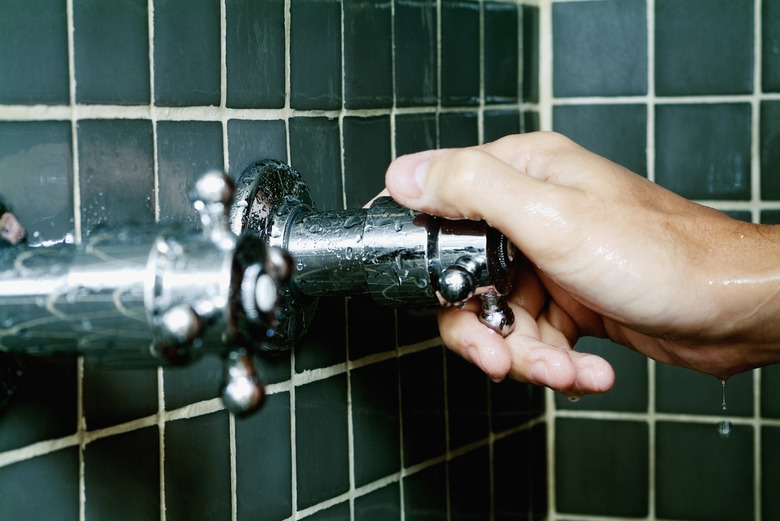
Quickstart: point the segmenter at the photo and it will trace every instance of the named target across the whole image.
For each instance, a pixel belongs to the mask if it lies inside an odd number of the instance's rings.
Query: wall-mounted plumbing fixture
[[[368,209],[317,212],[307,187],[298,172],[278,161],[264,160],[249,166],[238,179],[236,197],[231,212],[231,225],[234,233],[255,232],[267,243],[288,252],[294,260],[295,272],[283,296],[284,303],[276,333],[266,346],[275,349],[287,349],[305,332],[320,296],[369,294],[378,304],[399,307],[432,307],[444,305],[460,306],[473,296],[480,295],[483,303],[482,322],[505,336],[511,331],[514,319],[511,311],[501,296],[510,292],[514,278],[515,248],[506,237],[482,222],[442,219],[405,208],[388,197],[377,198]]]
[[[256,352],[288,349],[307,331],[320,296],[368,294],[379,304],[399,307],[461,305],[474,296],[482,296],[482,322],[504,336],[512,330],[514,318],[501,296],[511,291],[515,261],[514,246],[501,234],[483,222],[444,220],[402,207],[389,198],[377,198],[367,210],[317,211],[301,175],[284,163],[268,159],[249,166],[234,184],[225,174],[211,172],[198,180],[192,192],[203,231],[136,226],[93,232],[81,245],[61,244],[46,247],[12,246],[0,250],[0,350],[15,354],[34,355],[79,354],[111,366],[184,364],[206,353],[224,357],[223,401],[229,410],[240,415],[258,408],[265,393],[252,360]]]

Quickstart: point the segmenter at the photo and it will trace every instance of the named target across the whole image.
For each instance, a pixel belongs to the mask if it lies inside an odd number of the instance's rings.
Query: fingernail
[[[418,189],[420,194],[423,192],[427,175],[431,162],[430,160],[421,163],[415,168],[414,175],[414,180]]]

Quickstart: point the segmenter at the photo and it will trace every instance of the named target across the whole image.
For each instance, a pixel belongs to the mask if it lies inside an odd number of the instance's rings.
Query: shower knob
[[[319,297],[369,294],[377,304],[398,307],[416,307],[461,306],[472,297],[492,293],[496,299],[483,323],[503,334],[508,334],[513,320],[509,307],[504,305],[501,296],[511,292],[515,269],[514,248],[504,235],[480,221],[442,219],[403,207],[387,196],[378,198],[366,209],[330,211],[317,211],[308,190],[299,173],[280,161],[266,160],[251,164],[236,181],[237,191],[230,213],[231,227],[235,234],[253,233],[268,244],[287,252],[293,260],[293,274],[278,301],[279,314],[275,335],[263,347],[273,350],[289,349],[305,332],[314,315]],[[251,296],[253,289],[247,288],[247,294]]]

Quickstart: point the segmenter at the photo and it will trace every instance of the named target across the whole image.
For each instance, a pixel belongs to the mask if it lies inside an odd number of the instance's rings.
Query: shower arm
[[[197,181],[191,195],[203,227],[202,232],[157,226],[133,226],[91,233],[82,245],[27,246],[0,248],[0,351],[26,355],[80,354],[104,366],[131,367],[161,364],[183,365],[209,353],[223,357],[222,398],[228,411],[241,415],[257,409],[265,392],[253,361],[257,352],[289,350],[309,328],[319,297],[367,294],[380,305],[403,307],[461,306],[474,296],[482,297],[481,322],[505,337],[512,330],[514,318],[502,296],[511,291],[515,267],[515,248],[504,236],[483,222],[445,220],[405,208],[388,198],[378,198],[366,209],[318,212],[299,173],[280,161],[266,160],[250,165],[234,184],[226,175],[212,171]]]

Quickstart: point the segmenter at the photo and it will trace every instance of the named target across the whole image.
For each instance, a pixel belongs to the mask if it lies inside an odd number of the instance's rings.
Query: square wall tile
[[[398,483],[392,483],[362,496],[356,497],[354,503],[355,521],[396,521],[401,518],[401,514],[400,487]]]
[[[112,369],[96,367],[87,361],[84,366],[84,373],[82,385],[83,412],[88,430],[93,430],[156,414],[158,409],[157,368],[153,367],[141,369]]]
[[[159,430],[154,426],[114,436],[99,439],[87,445],[84,453],[85,485],[86,496],[85,517],[86,521],[98,521],[106,519],[113,519],[119,521],[157,518],[160,514],[160,471]]]
[[[657,0],[655,6],[655,86],[657,95],[662,96],[709,94],[745,94],[753,91],[753,2],[724,0]]]
[[[55,519],[63,521],[79,521],[79,447],[70,447],[0,468],[0,519],[14,520]]]
[[[248,0],[226,0],[225,5],[226,27],[226,67],[227,79],[226,106],[233,108],[282,108],[285,102],[285,15],[284,0],[266,0],[259,2]]]
[[[450,450],[455,449],[486,438],[489,433],[488,379],[481,370],[448,349],[446,355],[449,444]]]
[[[521,99],[527,102],[538,103],[539,99],[539,56],[540,52],[539,45],[540,40],[539,17],[539,7],[527,5],[523,5],[521,9],[522,15],[522,95]]]
[[[77,423],[77,364],[75,358],[32,358],[24,360],[22,368],[23,372],[17,389],[12,399],[0,414],[0,451],[19,448],[40,441],[67,436],[76,433]]]
[[[297,493],[297,509],[305,509],[322,501],[348,491],[349,487],[348,431],[347,422],[347,376],[342,374],[298,387],[295,392],[295,402]]]
[[[557,512],[605,516],[642,517],[647,515],[649,510],[648,497],[648,463],[649,437],[647,424],[643,422],[558,418],[555,425],[555,479],[556,508]],[[620,443],[604,443],[604,440],[620,440]]]
[[[78,125],[79,175],[80,185],[82,230],[88,233],[100,225],[124,225],[130,223],[154,223],[154,170],[152,126],[149,120],[80,120]]]
[[[483,113],[483,141],[486,143],[494,141],[502,137],[520,133],[521,127],[520,111],[516,110],[485,110]]]
[[[440,11],[441,15],[441,68],[440,72],[441,90],[441,103],[446,106],[475,105],[479,102],[480,94],[480,3],[470,0],[443,0]]]
[[[322,510],[320,510],[305,518],[309,521],[342,521],[350,518],[350,509],[349,502],[345,501]]]
[[[685,414],[695,414],[741,416],[753,416],[753,372],[746,372],[734,376],[727,381],[725,387],[726,410],[722,409],[724,387],[721,381],[714,377],[683,368],[662,364],[656,364],[656,411],[663,412]]]
[[[484,94],[486,103],[511,103],[518,101],[519,73],[519,23],[518,6],[513,4],[493,2],[485,2],[483,18],[484,45],[483,49],[484,71]]]
[[[384,178],[386,170],[391,160],[391,144],[390,121],[389,116],[356,117],[350,116],[343,119],[344,174],[347,208],[360,208],[384,189]]]
[[[640,175],[647,176],[647,109],[646,105],[624,104],[615,104],[611,105],[562,105],[553,107],[553,129],[565,135],[582,146],[619,164]]]
[[[290,106],[296,109],[340,109],[342,104],[341,4],[340,0],[299,0],[290,4],[290,75],[291,91]]]
[[[444,463],[439,463],[412,474],[404,476],[402,482],[404,497],[404,513],[406,521],[447,521],[447,487],[446,468]]]
[[[290,517],[292,510],[292,461],[290,409],[290,393],[285,392],[266,396],[264,404],[258,412],[235,421],[236,465],[236,496],[237,520],[271,521],[280,521]]]
[[[337,118],[297,117],[289,120],[291,166],[300,172],[309,189],[317,210],[340,210],[344,208],[341,168],[341,150],[339,122]]]
[[[190,193],[196,182],[203,174],[212,170],[224,170],[222,123],[218,122],[194,121],[158,121],[157,126],[157,141],[159,220],[162,224],[185,223],[194,228],[200,228],[200,220],[190,198]]]
[[[761,54],[762,58],[762,90],[765,92],[780,92],[780,3],[771,0],[761,2],[762,11],[761,16],[762,30],[761,34],[762,42]]]
[[[493,432],[497,433],[518,427],[537,417],[542,413],[544,406],[544,388],[505,378],[502,382],[490,382],[491,425]]]
[[[73,2],[74,35],[76,90],[76,103],[113,104],[127,105],[136,104],[148,104],[150,100],[149,37],[147,0],[130,0],[122,2],[105,2],[98,0]]]
[[[490,455],[487,447],[483,446],[459,456],[448,462],[449,480],[449,493],[451,517],[452,521],[489,519],[491,511],[490,466]]]
[[[545,424],[541,423],[532,429],[522,430],[508,436],[495,440],[493,447],[493,468],[494,508],[496,521],[513,521],[518,519],[531,520],[545,519],[548,513],[547,502],[546,437]]]
[[[390,0],[343,0],[344,53],[345,105],[349,109],[391,107],[393,99],[392,58],[392,25],[391,12],[392,6]]]
[[[753,506],[754,461],[753,454],[754,435],[752,426],[743,425],[735,426],[730,436],[726,439],[722,438],[712,423],[692,424],[676,422],[657,422],[656,427],[656,476],[655,480],[656,502],[656,513],[659,518],[699,520],[703,521],[720,520],[754,519]]]
[[[400,470],[400,430],[398,380],[398,360],[394,358],[380,363],[368,365],[351,372],[351,392],[355,486],[360,487],[376,480],[392,474]]]
[[[166,410],[174,410],[190,404],[215,398],[220,396],[221,383],[223,370],[223,363],[219,356],[205,356],[199,360],[183,366],[172,366],[164,368],[164,397]]]
[[[165,426],[165,512],[167,521],[180,521],[196,519],[229,520],[231,509],[230,443],[229,415],[226,410],[202,416],[169,422]]]
[[[436,117],[435,113],[422,113],[418,114],[400,114],[396,116],[395,127],[396,157],[403,155],[426,150],[435,149],[437,144],[437,138]]]
[[[397,0],[395,4],[394,26],[395,36],[395,88],[396,104],[400,107],[436,105],[438,98],[437,0]]]
[[[278,120],[244,120],[232,119],[227,122],[229,163],[229,176],[236,180],[246,168],[257,161],[265,159],[275,159],[286,162],[288,158],[286,130],[284,121]]]
[[[155,104],[163,106],[207,106],[220,104],[221,75],[220,8],[219,0],[154,0],[154,64]]]
[[[344,297],[338,296],[336,297],[320,297],[314,317],[305,334],[296,344],[294,348],[295,356],[295,371],[298,372],[340,364],[346,361],[347,328],[346,321],[346,303]]]
[[[761,449],[760,454],[761,476],[761,519],[780,519],[780,496],[775,492],[780,484],[780,428],[766,426],[761,429]]]
[[[0,19],[0,70],[4,71],[0,86],[0,103],[9,104],[68,104],[70,99],[68,62],[68,46],[66,0],[11,0],[3,3]]]
[[[65,234],[74,232],[72,137],[70,121],[33,121],[29,122],[3,121],[0,125],[0,180],[3,205],[10,207],[28,233],[28,242],[34,243],[44,240],[61,240]],[[36,195],[43,192],[47,194],[46,198]]]
[[[369,295],[356,295],[347,298],[347,325],[349,344],[349,360],[355,360],[374,354],[394,350],[396,346],[396,333],[395,310],[389,307],[381,306],[375,303]]]
[[[589,337],[582,337],[575,346],[576,351],[595,354],[607,360],[614,369],[616,377],[614,387],[609,391],[603,394],[585,396],[575,403],[570,402],[561,393],[556,393],[555,400],[556,409],[569,410],[601,410],[642,412],[647,411],[648,403],[648,363],[646,357],[624,347],[614,344],[608,340]]]
[[[556,97],[640,95],[647,93],[647,28],[646,5],[644,0],[605,0],[593,2],[557,2],[553,4],[553,92]]]
[[[406,468],[443,454],[446,448],[445,443],[444,386],[443,354],[441,346],[402,356],[400,360],[400,371],[402,416],[403,464]]]
[[[439,116],[440,124],[439,148],[456,148],[474,146],[479,144],[479,124],[477,112],[454,112],[452,113],[443,113]]]
[[[780,200],[780,101],[762,101],[760,105],[760,128],[761,196],[762,200]]]
[[[780,210],[764,210],[759,214],[761,215],[760,220],[761,224],[780,224]]]
[[[767,418],[780,418],[780,404],[774,398],[780,390],[780,365],[770,365],[760,369],[761,373],[761,387],[760,391],[761,401],[761,416]],[[777,224],[780,224],[780,212],[778,212],[778,219]]]
[[[397,329],[397,341],[399,346],[406,346],[435,338],[439,336],[438,325],[436,315],[436,310],[431,308],[400,308],[396,310]]]
[[[735,200],[749,200],[751,192],[751,106],[747,103],[714,103],[710,104],[687,104],[657,105],[656,110],[655,139],[656,145],[656,182],[688,199]]]

